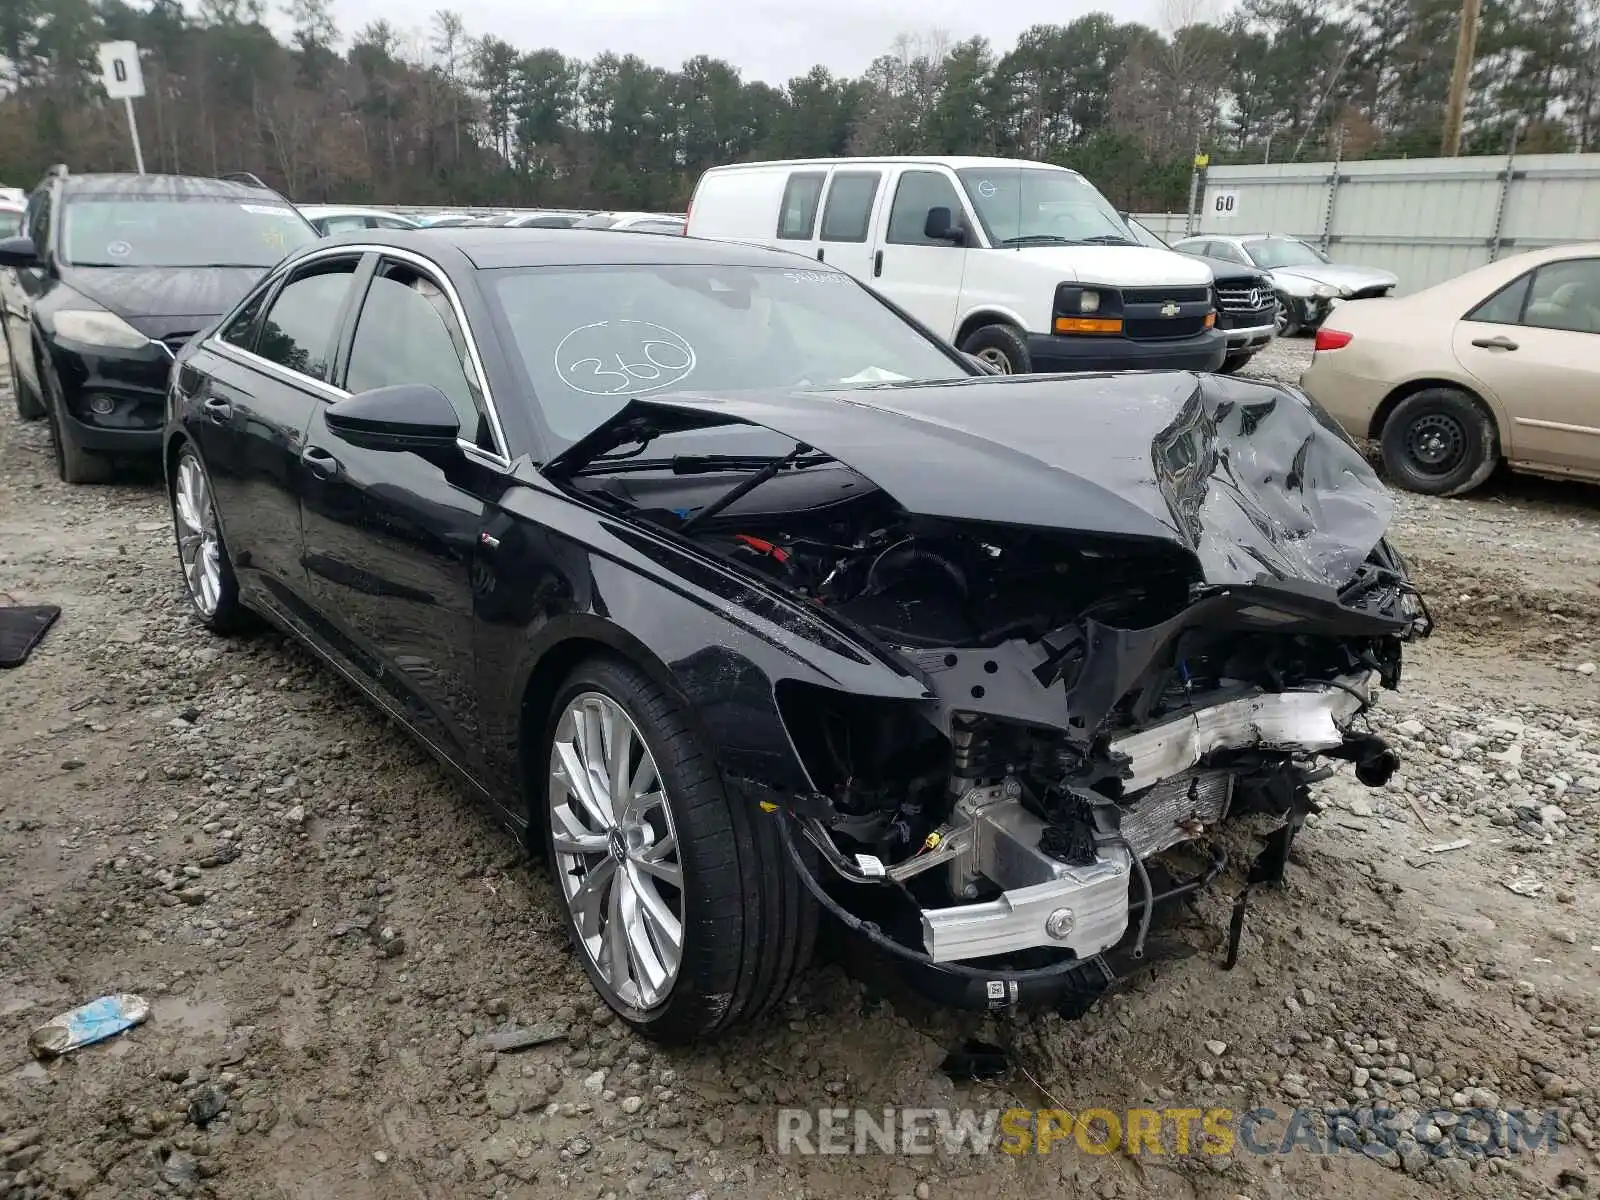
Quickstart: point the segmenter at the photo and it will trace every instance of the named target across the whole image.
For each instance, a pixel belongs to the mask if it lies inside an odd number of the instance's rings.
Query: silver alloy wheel
[[[978,351],[976,356],[996,368],[1001,374],[1013,374],[1011,361],[1001,348],[987,347]]]
[[[174,505],[178,526],[178,546],[187,588],[193,601],[205,617],[214,616],[220,603],[222,586],[221,547],[215,510],[204,471],[192,452],[185,451],[179,459],[174,499]]]
[[[636,725],[617,702],[598,692],[583,692],[571,701],[556,727],[549,763],[549,810],[557,876],[585,951],[616,1002],[637,1010],[650,1010],[666,1000],[681,965],[684,927],[683,878],[674,825],[654,759]]]

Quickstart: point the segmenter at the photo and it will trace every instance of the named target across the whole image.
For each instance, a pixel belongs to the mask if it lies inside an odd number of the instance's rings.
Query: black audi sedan
[[[159,456],[167,376],[176,349],[227,311],[285,254],[317,240],[316,232],[285,199],[256,181],[163,175],[73,174],[58,166],[29,196],[22,231],[0,243],[0,273],[0,312],[9,351],[11,380],[19,417],[49,419],[60,478],[73,484],[108,480],[117,456]]]
[[[179,351],[168,398],[164,455],[183,579],[201,625],[232,634],[259,616],[304,641],[401,723],[551,864],[573,948],[602,998],[633,1026],[663,1041],[713,1037],[772,1008],[806,964],[822,914],[831,914],[942,1001],[988,1009],[1094,991],[1117,977],[1114,954],[1153,959],[1152,913],[1228,869],[1218,828],[1248,814],[1273,851],[1251,880],[1275,880],[1328,760],[1346,759],[1375,787],[1394,769],[1395,755],[1359,720],[1380,688],[1398,683],[1403,641],[1427,631],[1426,613],[1384,537],[1392,503],[1363,457],[1296,388],[1190,373],[993,377],[834,267],[763,247],[624,233],[470,228],[344,235],[288,257],[215,328]]]

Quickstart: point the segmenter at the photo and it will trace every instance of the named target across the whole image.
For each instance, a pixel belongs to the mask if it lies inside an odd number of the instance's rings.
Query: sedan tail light
[[[1335,329],[1321,328],[1316,331],[1314,346],[1314,352],[1320,352],[1336,350],[1346,346],[1353,340],[1353,334]]]

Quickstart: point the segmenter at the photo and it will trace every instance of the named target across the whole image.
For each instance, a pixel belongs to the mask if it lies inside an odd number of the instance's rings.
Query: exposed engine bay
[[[779,712],[816,793],[794,803],[790,819],[831,872],[830,894],[885,945],[928,964],[973,967],[1005,980],[1063,959],[1090,960],[1132,935],[1139,957],[1156,903],[1208,883],[1222,868],[1214,853],[1192,878],[1154,866],[1169,854],[1202,850],[1223,824],[1257,813],[1276,825],[1279,873],[1289,842],[1314,806],[1310,787],[1347,759],[1365,785],[1383,786],[1399,761],[1360,721],[1380,688],[1399,685],[1402,643],[1431,629],[1426,609],[1382,533],[1381,487],[1303,427],[1272,487],[1250,493],[1215,453],[1196,454],[1195,411],[1210,421],[1202,448],[1219,440],[1219,416],[1256,430],[1264,417],[1212,402],[1195,402],[1153,442],[1162,453],[1182,443],[1174,472],[1148,488],[1178,536],[1140,537],[1115,529],[960,520],[901,502],[906,489],[800,443],[741,481],[669,478],[654,484],[619,473],[585,486],[838,622],[915,670],[932,698],[920,703],[884,701],[786,680],[777,684]],[[1304,481],[1317,468],[1309,447],[1337,459],[1342,476],[1315,498]],[[1314,520],[1313,497],[1354,531],[1342,541]],[[1289,484],[1296,507],[1274,511]]]

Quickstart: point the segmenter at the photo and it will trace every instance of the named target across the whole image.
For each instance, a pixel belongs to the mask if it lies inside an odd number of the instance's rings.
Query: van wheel
[[[1499,461],[1497,432],[1492,418],[1472,397],[1457,389],[1441,387],[1425,389],[1403,399],[1384,422],[1379,439],[1384,467],[1391,480],[1410,491],[1441,496],[1459,495],[1480,486],[1489,476]]]
[[[993,324],[978,328],[963,341],[959,349],[983,360],[1003,374],[1020,374],[1032,372],[1031,359],[1025,338],[1015,327],[1005,324]]]
[[[47,393],[46,412],[49,422],[59,479],[70,484],[94,484],[110,482],[113,476],[113,462],[108,456],[87,450],[79,442],[67,411],[66,401],[60,383],[48,365],[41,363],[39,370],[41,381]]]

